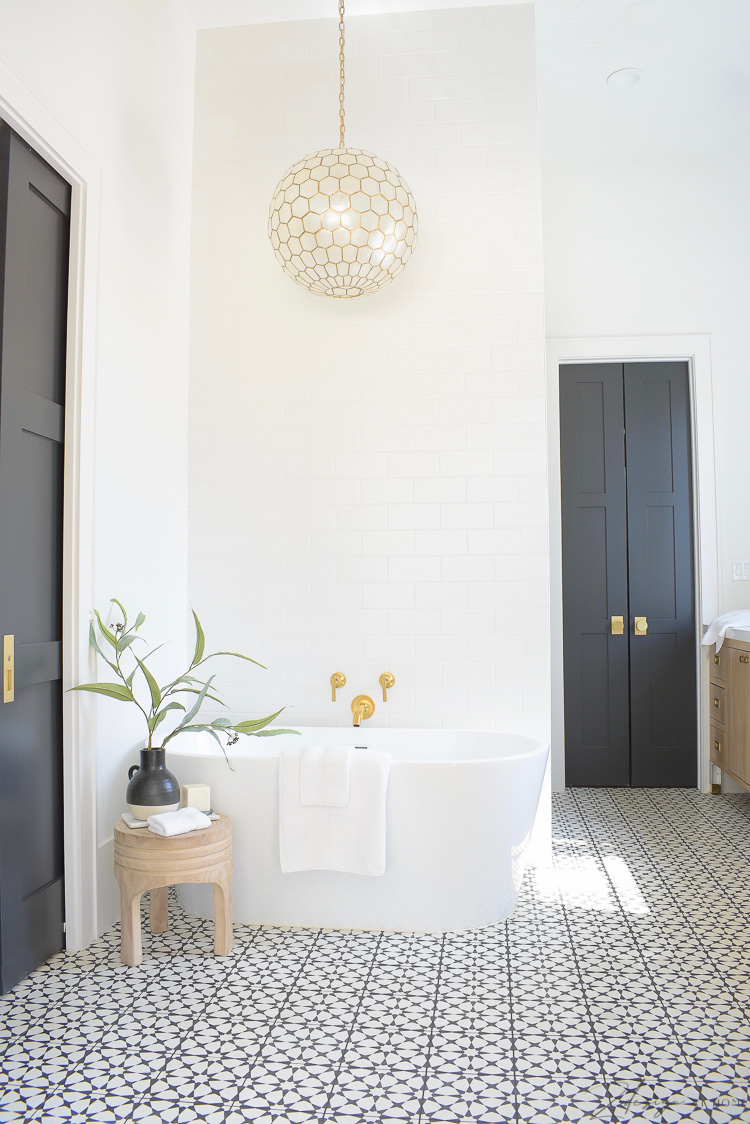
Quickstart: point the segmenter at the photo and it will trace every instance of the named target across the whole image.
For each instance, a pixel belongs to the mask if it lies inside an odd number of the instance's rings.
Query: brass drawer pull
[[[714,743],[714,747],[715,751],[720,752],[721,747],[719,741],[715,741]]]
[[[719,665],[720,663],[720,658],[718,655],[714,655],[713,660],[713,661],[715,665]]]
[[[715,697],[714,696],[713,703],[714,707],[719,708],[720,706],[720,702],[719,698]]]
[[[746,664],[750,663],[750,656],[744,655],[740,655],[739,658],[739,662],[745,664]]]

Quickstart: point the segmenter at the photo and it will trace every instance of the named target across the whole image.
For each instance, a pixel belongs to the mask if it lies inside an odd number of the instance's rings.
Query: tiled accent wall
[[[199,32],[194,183],[190,596],[214,645],[247,651],[270,669],[220,668],[233,713],[256,713],[288,705],[287,723],[350,724],[352,696],[364,691],[376,700],[375,725],[492,728],[546,733],[548,722],[548,579],[541,227],[532,5],[516,5],[351,18],[347,24],[347,140],[395,163],[415,193],[420,219],[419,245],[405,272],[381,294],[347,302],[312,297],[282,274],[265,233],[274,184],[306,152],[338,143],[337,33],[334,19]],[[333,671],[344,671],[348,682],[334,705],[328,682]],[[397,683],[383,705],[377,677],[393,671]]]

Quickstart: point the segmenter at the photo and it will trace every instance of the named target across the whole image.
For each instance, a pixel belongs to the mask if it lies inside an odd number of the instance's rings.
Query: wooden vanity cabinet
[[[710,753],[711,761],[750,791],[750,643],[727,639],[718,653],[714,652],[710,658]]]

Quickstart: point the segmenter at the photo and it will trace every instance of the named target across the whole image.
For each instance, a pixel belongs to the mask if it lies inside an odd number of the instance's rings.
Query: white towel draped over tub
[[[734,628],[750,630],[750,610],[734,610],[721,615],[714,619],[710,624],[701,641],[702,646],[716,645],[716,651],[720,649],[726,636],[727,631]]]
[[[327,806],[344,807],[348,806],[350,797],[350,767],[351,757],[355,750],[353,746],[340,746],[322,747],[312,746],[300,751],[299,776],[299,799],[301,804],[307,806]]]
[[[386,795],[392,755],[383,751],[350,747],[286,747],[279,754],[279,837],[281,868],[284,873],[311,870],[326,870],[378,876],[385,874],[386,848]]]

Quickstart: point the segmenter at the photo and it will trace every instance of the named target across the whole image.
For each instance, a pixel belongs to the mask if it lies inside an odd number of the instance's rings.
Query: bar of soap
[[[206,813],[211,810],[210,785],[203,783],[193,783],[181,785],[182,803],[183,807],[192,807]]]

